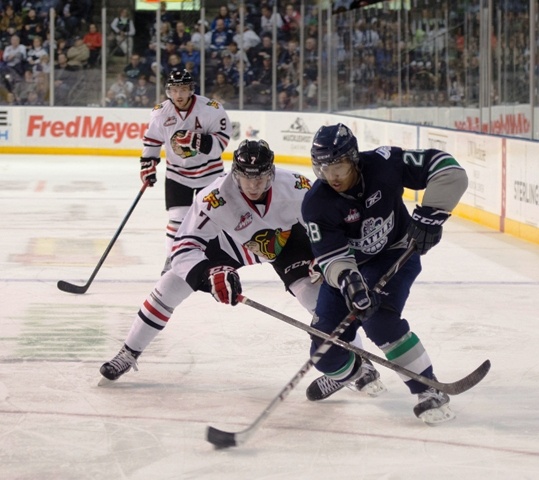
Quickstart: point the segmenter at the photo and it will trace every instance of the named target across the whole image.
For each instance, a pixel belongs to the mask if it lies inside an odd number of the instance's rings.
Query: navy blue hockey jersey
[[[307,226],[314,254],[323,272],[334,260],[355,258],[357,265],[362,264],[386,249],[407,246],[407,228],[410,221],[410,215],[402,198],[404,187],[415,190],[429,189],[429,200],[433,202],[431,206],[451,211],[464,191],[466,182],[457,182],[452,192],[452,176],[465,177],[465,172],[451,155],[437,150],[403,150],[397,147],[381,147],[372,151],[360,152],[360,162],[363,181],[344,194],[337,193],[328,184],[318,180],[306,195],[302,205],[302,214]]]

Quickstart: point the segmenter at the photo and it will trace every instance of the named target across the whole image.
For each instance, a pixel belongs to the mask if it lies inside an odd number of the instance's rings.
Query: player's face
[[[349,160],[345,159],[335,163],[321,167],[320,169],[328,183],[335,191],[340,193],[348,190],[356,184],[358,180],[358,172],[353,163]]]
[[[266,193],[269,187],[269,182],[271,182],[271,174],[267,174],[256,177],[246,177],[242,175],[237,175],[237,179],[239,186],[241,190],[247,198],[252,201],[262,200]]]
[[[167,93],[169,97],[178,109],[183,110],[187,109],[190,103],[192,94],[193,94],[192,89],[189,85],[173,85],[167,88]]]

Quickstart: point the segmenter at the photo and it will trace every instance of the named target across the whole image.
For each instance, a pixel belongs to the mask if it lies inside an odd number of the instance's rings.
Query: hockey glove
[[[450,217],[449,213],[443,210],[425,206],[417,206],[412,214],[412,218],[408,228],[408,236],[409,240],[415,239],[416,245],[416,249],[419,254],[423,255],[441,241],[443,227],[443,223]]]
[[[219,266],[210,269],[208,272],[208,281],[211,293],[217,301],[226,304],[237,305],[238,301],[238,296],[242,291],[239,275],[234,268],[227,266]]]
[[[350,311],[356,309],[361,311],[367,317],[373,314],[378,309],[380,301],[378,295],[374,292],[370,291],[363,277],[359,272],[355,272],[351,270],[345,270],[339,274],[338,281],[340,290],[346,301],[346,303]]]
[[[156,166],[159,164],[160,160],[159,158],[140,158],[141,166],[140,177],[143,183],[147,182],[150,187],[153,187],[157,180],[156,177]]]
[[[186,154],[192,150],[205,154],[209,154],[212,146],[212,139],[211,135],[193,132],[186,130],[179,130],[175,132],[171,138],[171,146],[174,152],[183,157],[192,155]]]

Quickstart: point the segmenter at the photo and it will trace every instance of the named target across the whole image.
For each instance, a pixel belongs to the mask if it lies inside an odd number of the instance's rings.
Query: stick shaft
[[[142,196],[148,186],[148,182],[145,182],[136,197],[134,201],[111,240],[95,268],[86,284],[82,286],[79,286],[60,280],[57,285],[60,290],[70,293],[81,294],[86,292],[93,281],[114,245],[119,236]]]

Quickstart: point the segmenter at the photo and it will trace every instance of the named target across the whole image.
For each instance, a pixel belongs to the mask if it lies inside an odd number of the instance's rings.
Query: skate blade
[[[419,418],[425,423],[432,426],[438,425],[454,419],[456,416],[454,412],[450,408],[447,404],[440,407],[428,410],[419,415]]]
[[[383,383],[379,378],[369,383],[359,390],[358,389],[355,383],[351,383],[345,386],[349,389],[355,392],[359,392],[367,395],[371,397],[376,397],[387,391],[387,389]]]
[[[107,379],[107,378],[102,376],[99,381],[97,385],[102,387],[107,386],[109,386],[115,382],[115,381]]]
[[[364,393],[371,397],[376,397],[382,394],[387,391],[387,389],[383,383],[381,382],[382,381],[378,379],[374,381],[369,383],[363,387],[359,392]]]

